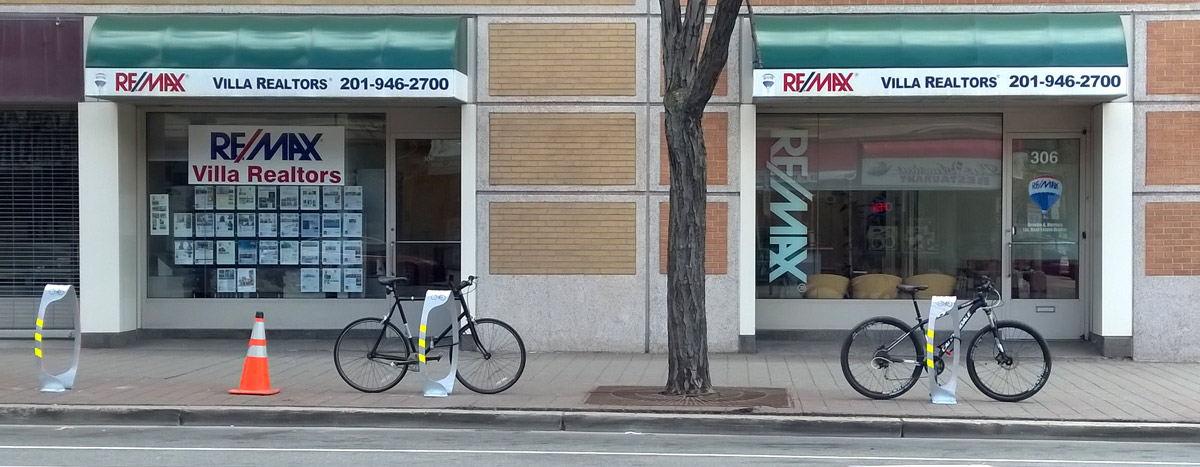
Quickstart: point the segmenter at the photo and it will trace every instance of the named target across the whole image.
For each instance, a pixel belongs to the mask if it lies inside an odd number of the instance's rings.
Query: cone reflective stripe
[[[241,380],[238,388],[229,390],[230,394],[253,395],[272,395],[278,393],[279,389],[270,388],[269,369],[267,354],[264,318],[262,312],[256,312],[255,321],[253,326],[246,358],[244,364]]]

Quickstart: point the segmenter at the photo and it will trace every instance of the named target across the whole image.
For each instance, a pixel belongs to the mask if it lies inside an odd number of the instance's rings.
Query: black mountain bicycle
[[[335,343],[334,356],[335,367],[344,381],[357,390],[372,393],[382,392],[395,386],[409,372],[409,367],[420,364],[414,352],[417,337],[409,331],[409,325],[395,287],[407,284],[407,277],[384,277],[377,280],[395,300],[384,318],[361,318],[346,326]],[[526,361],[525,347],[518,333],[509,325],[497,319],[473,317],[466,302],[464,290],[475,285],[476,277],[470,276],[467,280],[456,284],[452,276],[447,284],[454,300],[461,302],[462,310],[457,319],[461,322],[457,380],[470,390],[484,394],[495,394],[506,390],[514,385],[523,373]],[[453,350],[452,324],[435,337],[427,338],[426,361],[450,360]],[[402,327],[397,327],[391,320],[398,310]]]
[[[1015,321],[997,321],[993,309],[1002,305],[999,292],[987,276],[983,276],[973,299],[957,305],[958,309],[968,308],[958,325],[960,331],[978,310],[984,310],[990,324],[974,335],[967,347],[966,359],[969,376],[975,386],[987,396],[1000,401],[1015,402],[1034,396],[1045,385],[1051,371],[1051,356],[1044,338],[1028,325]],[[918,324],[912,327],[895,318],[883,316],[868,319],[855,327],[843,343],[840,357],[843,374],[851,386],[862,395],[875,399],[890,399],[902,395],[916,384],[926,366],[924,345],[928,319],[922,317],[914,295],[929,287],[922,285],[899,285],[898,290],[911,296]],[[940,378],[945,366],[942,359],[951,351],[952,336],[937,345],[934,357],[934,370]],[[987,303],[993,293],[997,298],[995,304]]]

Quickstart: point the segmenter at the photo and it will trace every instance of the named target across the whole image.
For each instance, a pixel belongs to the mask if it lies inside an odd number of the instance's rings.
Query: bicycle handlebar
[[[1002,300],[1002,296],[999,290],[997,289],[995,284],[989,276],[982,274],[978,275],[983,282],[977,287],[977,298],[987,300],[989,296],[989,293],[995,293],[998,300]]]
[[[472,275],[468,276],[467,280],[460,282],[456,285],[453,276],[449,276],[447,283],[456,293],[462,290],[475,284],[475,283],[478,278]]]

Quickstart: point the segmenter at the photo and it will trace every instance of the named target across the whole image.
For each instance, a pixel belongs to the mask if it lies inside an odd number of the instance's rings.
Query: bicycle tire
[[[474,337],[469,334],[470,327],[460,328],[460,341],[458,363],[457,380],[470,390],[482,394],[494,394],[502,392],[513,386],[523,373],[526,362],[526,352],[524,344],[518,333],[508,324],[494,318],[482,318],[474,321],[475,333],[487,354],[479,350]]]
[[[972,382],[979,390],[992,399],[1005,402],[1016,402],[1029,398],[1041,390],[1048,380],[1051,370],[1051,356],[1045,340],[1038,332],[1026,324],[1016,321],[997,321],[994,326],[990,325],[981,330],[971,341],[967,355],[967,369]],[[1016,389],[1026,388],[1017,392],[1007,392],[997,389],[998,383],[1014,381],[1021,383]],[[1035,350],[1041,353],[1041,368],[1037,367],[1037,357],[1025,358],[1026,352]],[[982,351],[979,346],[986,341],[991,343],[989,355],[977,355],[977,351]],[[995,343],[998,338],[1002,342],[1007,358],[1002,358]],[[1002,375],[999,381],[985,382],[985,376]],[[1017,374],[1024,368],[1028,377]],[[995,368],[980,368],[981,365]]]
[[[378,351],[405,360],[412,359],[412,348],[408,338],[390,321],[384,326],[381,318],[362,318],[347,325],[339,335],[335,343],[334,354],[335,369],[345,382],[356,390],[369,393],[383,392],[395,386],[408,372],[409,364],[397,364],[389,359],[372,358],[369,354],[380,334],[386,332],[379,344]]]
[[[850,386],[862,395],[874,399],[883,400],[895,398],[910,390],[918,381],[921,375],[924,358],[920,339],[907,324],[897,319],[889,317],[876,317],[867,320],[856,326],[846,338],[841,348],[840,359],[843,374]],[[885,346],[898,339],[902,339],[906,334],[912,349],[910,354],[902,340],[893,349],[880,354]],[[854,365],[867,370],[878,375],[874,381],[863,381],[867,375],[860,371],[855,371]],[[873,388],[867,386],[876,381],[883,386],[885,381],[895,381],[894,387],[885,387]],[[914,362],[910,363],[894,361],[897,357]],[[852,351],[864,345],[863,350],[851,355]],[[906,365],[913,365],[910,373]],[[888,376],[894,372],[896,376]]]

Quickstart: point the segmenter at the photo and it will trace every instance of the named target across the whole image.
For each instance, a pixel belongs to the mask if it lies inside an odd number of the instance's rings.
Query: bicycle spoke
[[[923,360],[913,339],[903,326],[887,319],[879,319],[859,325],[843,345],[842,358],[843,373],[856,391],[873,398],[882,399],[894,397],[908,390],[915,383],[920,371],[920,364]]]
[[[476,322],[472,328],[463,330],[461,339],[469,344],[470,350],[461,352],[458,374],[459,381],[472,390],[483,393],[493,393],[505,390],[515,382],[523,371],[525,362],[523,345],[514,331],[497,321],[489,319],[481,319]]]
[[[1049,373],[1049,358],[1040,341],[1021,324],[1010,322],[998,323],[998,328],[991,332],[986,332],[977,337],[970,352],[971,365],[969,369],[974,382],[985,394],[998,400],[1011,401],[1021,400],[1034,394],[1043,386]],[[1002,355],[1000,348],[1005,349]]]
[[[400,362],[408,360],[410,353],[406,338],[394,326],[386,325],[379,319],[367,318],[352,323],[343,331],[335,345],[335,364],[340,376],[350,385],[356,389],[366,392],[380,392],[393,386],[407,373],[408,365]],[[370,356],[374,349],[375,357]]]

